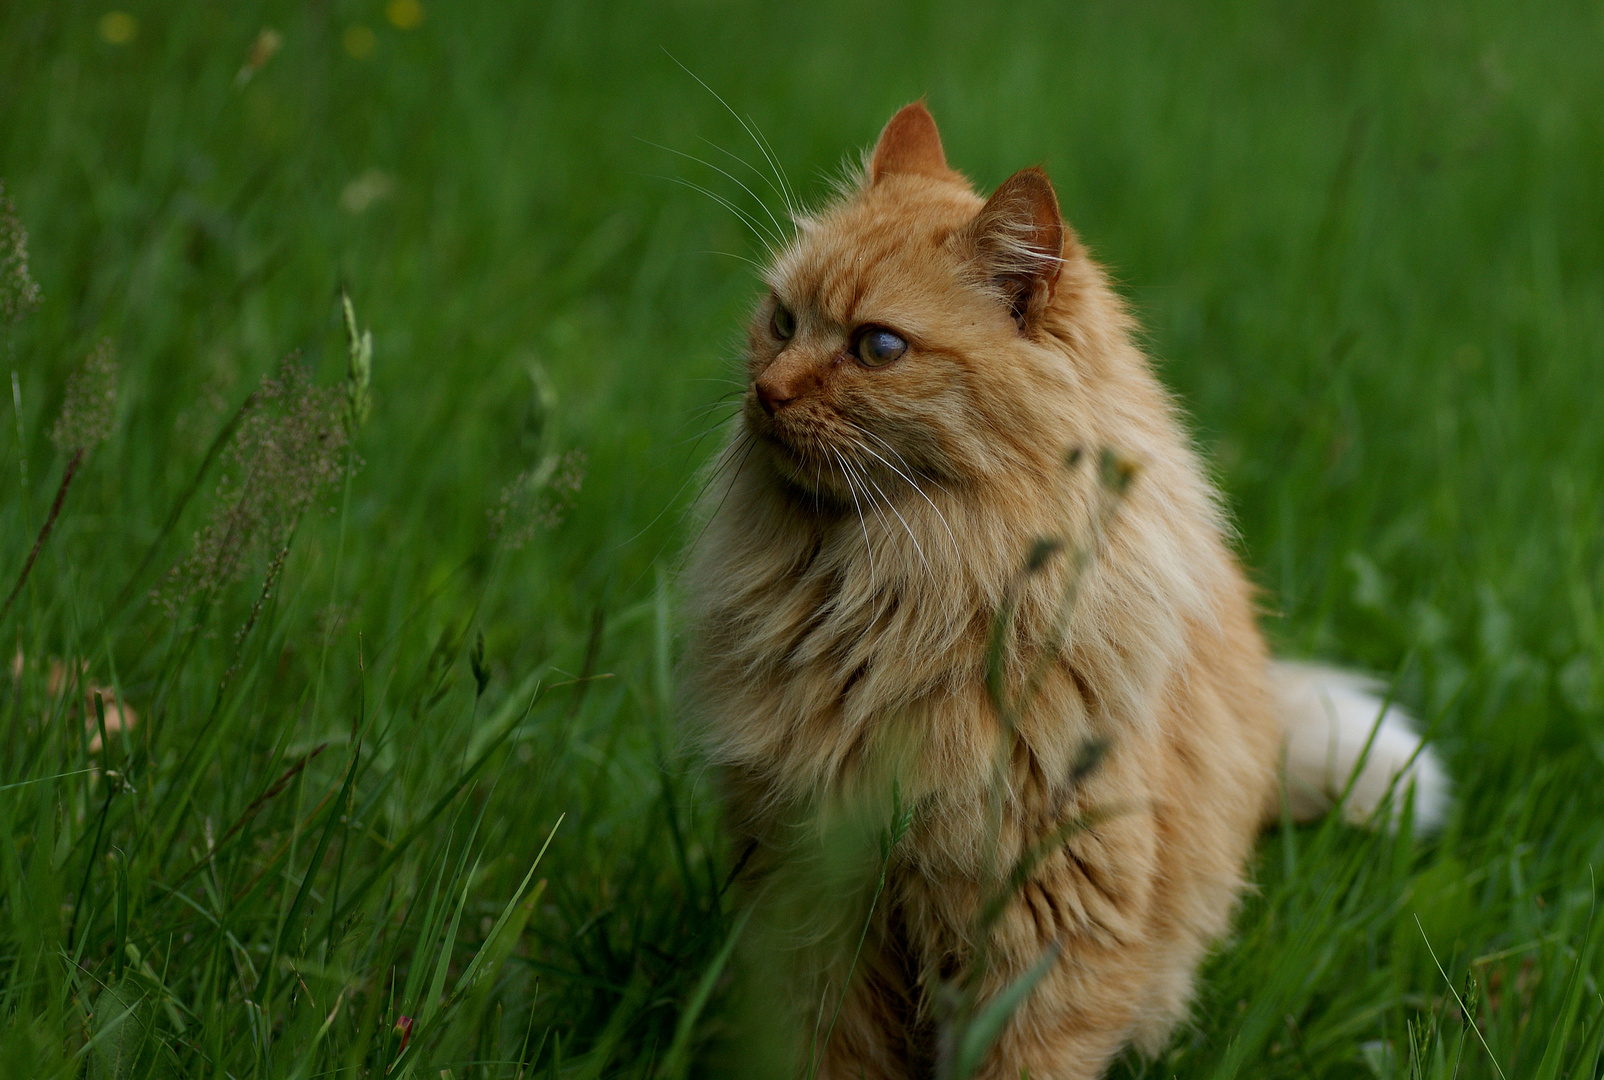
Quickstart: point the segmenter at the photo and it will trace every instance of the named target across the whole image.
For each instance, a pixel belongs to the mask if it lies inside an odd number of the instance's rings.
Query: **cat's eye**
[[[884,366],[901,357],[907,350],[907,342],[894,332],[883,328],[870,328],[858,336],[855,351],[858,358],[865,366],[874,367]]]
[[[776,305],[775,309],[771,318],[771,331],[776,339],[783,341],[788,341],[794,336],[796,329],[796,320],[794,315],[785,305]]]

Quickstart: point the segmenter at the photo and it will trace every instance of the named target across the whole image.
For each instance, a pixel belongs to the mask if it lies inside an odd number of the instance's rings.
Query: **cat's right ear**
[[[1054,191],[1043,169],[1033,167],[1019,171],[999,186],[960,236],[976,266],[988,285],[1000,290],[1020,331],[1027,332],[1050,301],[1062,266],[1066,231]]]
[[[921,100],[903,107],[887,123],[872,153],[869,168],[870,183],[876,183],[893,173],[916,174],[938,177],[946,176],[949,172],[935,121]]]

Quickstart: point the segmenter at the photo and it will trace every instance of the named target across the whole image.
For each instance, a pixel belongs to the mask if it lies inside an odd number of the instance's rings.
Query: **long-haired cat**
[[[1126,1044],[1153,1053],[1185,1014],[1198,961],[1227,928],[1256,832],[1282,806],[1277,779],[1285,760],[1290,804],[1300,817],[1324,811],[1357,771],[1345,809],[1362,820],[1382,805],[1396,777],[1416,801],[1416,823],[1435,821],[1447,796],[1436,759],[1360,679],[1314,666],[1272,663],[1255,622],[1255,594],[1229,548],[1220,506],[1167,395],[1132,340],[1132,318],[1062,217],[1047,175],[1034,167],[1015,174],[984,200],[947,164],[932,116],[915,103],[890,119],[856,184],[798,228],[765,274],[769,290],[750,323],[745,398],[685,574],[691,609],[686,702],[696,741],[719,775],[750,905],[764,925],[766,1009],[784,1009],[799,1035],[783,1067],[826,1077],[910,1077],[957,1070],[956,1025],[1005,991],[1029,989],[978,1063],[979,1076],[1036,1079],[1096,1077]],[[836,874],[826,849],[863,819],[879,828],[866,875]]]

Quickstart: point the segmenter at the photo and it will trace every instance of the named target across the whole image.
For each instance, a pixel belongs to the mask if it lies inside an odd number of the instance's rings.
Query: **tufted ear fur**
[[[1053,189],[1044,171],[1034,166],[1018,172],[1000,185],[960,236],[986,281],[1004,293],[1014,320],[1024,333],[1049,303],[1062,266],[1066,232]]]
[[[900,173],[945,176],[948,170],[938,131],[934,119],[920,100],[903,107],[890,120],[882,132],[872,154],[869,171],[871,183],[877,183],[886,175]]]

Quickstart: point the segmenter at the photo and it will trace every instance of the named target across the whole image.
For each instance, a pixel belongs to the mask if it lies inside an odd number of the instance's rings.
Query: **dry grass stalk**
[[[102,339],[81,367],[69,380],[62,408],[51,434],[52,441],[70,456],[45,521],[13,588],[0,608],[0,621],[8,614],[22,590],[59,516],[68,490],[89,448],[109,435],[115,415],[116,399],[114,350],[110,339]]]

